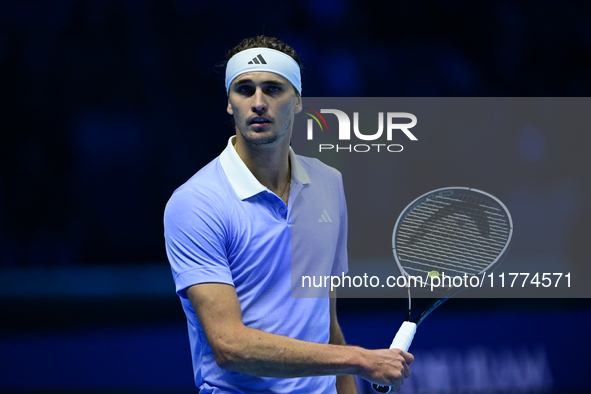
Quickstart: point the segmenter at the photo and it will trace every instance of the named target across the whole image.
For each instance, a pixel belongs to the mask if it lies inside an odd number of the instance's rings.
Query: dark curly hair
[[[302,70],[302,65],[299,57],[293,48],[275,37],[260,35],[253,38],[247,38],[243,40],[236,46],[228,51],[225,58],[228,60],[241,51],[252,48],[268,48],[280,51],[292,57],[297,63]]]

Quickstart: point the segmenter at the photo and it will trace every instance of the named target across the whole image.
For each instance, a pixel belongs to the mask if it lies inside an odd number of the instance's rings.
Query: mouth
[[[272,123],[270,122],[272,121],[265,117],[255,117],[251,119],[250,119],[248,123],[248,124],[256,127],[257,126],[263,126],[266,124]]]

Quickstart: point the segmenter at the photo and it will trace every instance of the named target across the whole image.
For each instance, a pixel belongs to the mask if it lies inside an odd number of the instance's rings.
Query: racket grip
[[[414,337],[417,328],[416,323],[405,321],[401,326],[391,344],[389,349],[400,349],[404,351],[408,351]],[[384,386],[373,383],[372,387],[375,392],[382,393],[390,393],[393,387],[389,386]]]
[[[406,352],[409,348],[416,332],[416,323],[406,321],[402,323],[402,324],[391,344],[389,349],[400,349]]]

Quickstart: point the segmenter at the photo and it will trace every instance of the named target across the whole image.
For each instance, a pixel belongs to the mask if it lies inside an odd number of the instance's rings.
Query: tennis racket
[[[465,288],[464,284],[455,288],[452,281],[441,280],[443,276],[452,277],[477,276],[481,282],[485,274],[494,270],[506,256],[513,234],[513,226],[511,216],[504,204],[492,195],[476,189],[461,187],[449,187],[432,191],[421,196],[409,204],[400,215],[395,225],[392,238],[392,245],[395,261],[401,273],[404,277],[408,293],[408,315],[396,335],[390,347],[408,351],[418,326],[434,310],[444,302]],[[432,284],[439,284],[432,289],[443,292],[439,298],[435,300],[411,323],[411,299],[410,284],[430,289]],[[389,393],[393,387],[374,384],[371,385],[377,393]]]

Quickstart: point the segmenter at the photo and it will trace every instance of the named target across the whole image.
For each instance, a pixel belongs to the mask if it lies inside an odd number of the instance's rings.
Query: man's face
[[[249,72],[241,75],[232,82],[229,91],[227,112],[233,115],[237,130],[250,145],[256,145],[260,148],[271,147],[286,139],[290,140],[294,114],[302,110],[301,97],[297,94],[289,81],[281,76],[268,72]]]

